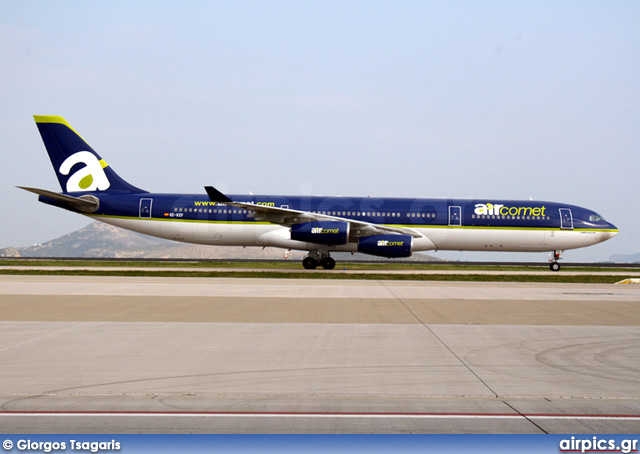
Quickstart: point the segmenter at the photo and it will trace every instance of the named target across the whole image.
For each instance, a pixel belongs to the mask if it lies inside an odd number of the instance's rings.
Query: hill
[[[635,253],[637,254],[615,254],[610,257],[610,261],[614,263],[640,263],[640,253]]]
[[[73,258],[77,257],[86,258],[155,258],[234,259],[250,258],[279,259],[285,258],[284,250],[272,248],[250,248],[197,245],[166,240],[141,234],[116,227],[100,222],[94,222],[83,228],[42,244],[37,244],[29,247],[0,249],[0,257],[56,257]],[[288,256],[297,258],[292,251]],[[300,260],[303,253],[299,253]]]

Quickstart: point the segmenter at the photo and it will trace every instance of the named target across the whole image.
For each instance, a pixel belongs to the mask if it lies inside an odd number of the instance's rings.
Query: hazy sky
[[[596,210],[620,228],[621,234],[604,244],[565,253],[567,261],[608,260],[612,253],[640,253],[640,1],[166,1],[5,1],[0,2],[0,147],[3,156],[1,192],[4,215],[0,227],[0,247],[42,243],[88,224],[90,219],[39,203],[36,196],[15,188],[16,184],[60,190],[31,115],[63,115],[121,176],[137,186],[157,192],[201,192],[208,184],[230,193],[297,194],[536,199],[570,203]],[[440,258],[511,260],[512,254],[437,253]],[[523,258],[546,260],[546,254],[533,254]]]

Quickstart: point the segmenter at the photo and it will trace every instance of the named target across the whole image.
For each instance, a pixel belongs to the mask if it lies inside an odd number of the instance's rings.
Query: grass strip
[[[237,271],[183,271],[169,270],[165,271],[145,270],[74,270],[56,269],[48,270],[9,269],[0,271],[0,275],[33,275],[50,276],[54,275],[67,276],[120,276],[143,277],[184,277],[207,278],[249,278],[272,279],[304,279],[381,280],[424,281],[460,281],[483,282],[522,282],[551,283],[602,283],[611,284],[621,280],[621,276],[600,275],[596,274],[568,275],[560,273],[551,273],[543,275],[479,274],[441,274],[435,275],[413,274],[390,274],[378,273],[374,274],[352,273],[325,273],[321,271],[299,272]]]
[[[125,267],[148,268],[218,268],[241,269],[245,268],[284,269],[301,268],[300,262],[289,262],[267,261],[259,262],[217,261],[198,260],[188,261],[151,261],[123,260],[119,261],[99,260],[36,260],[22,259],[14,260],[0,259],[0,266],[44,266],[67,267]],[[343,268],[348,271],[366,270],[389,271],[393,270],[404,271],[412,270],[479,271],[538,271],[548,269],[548,265],[542,262],[540,266],[477,265],[428,263],[394,262],[386,264],[376,263],[366,263],[338,262],[337,269]],[[633,268],[618,267],[614,268],[592,267],[568,267],[562,266],[563,271],[594,272],[592,273],[638,270]]]

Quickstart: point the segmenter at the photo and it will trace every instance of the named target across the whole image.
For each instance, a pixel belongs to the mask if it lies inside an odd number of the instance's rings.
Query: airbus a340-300
[[[20,187],[39,195],[40,201],[116,226],[157,237],[197,244],[269,247],[309,251],[302,264],[307,269],[335,267],[335,260],[329,255],[335,251],[356,252],[389,258],[410,257],[414,252],[439,250],[478,251],[552,252],[550,269],[559,270],[558,260],[564,250],[585,247],[607,240],[617,234],[618,229],[594,211],[577,206],[547,201],[362,197],[332,197],[257,195],[226,195],[209,186],[200,194],[152,193],[129,184],[112,169],[61,116],[34,116],[63,192],[34,188]]]

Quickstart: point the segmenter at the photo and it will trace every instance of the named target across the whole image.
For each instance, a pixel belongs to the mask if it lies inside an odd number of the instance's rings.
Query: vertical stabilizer
[[[41,116],[35,115],[34,118],[63,191],[68,193],[81,192],[94,192],[141,193],[147,192],[128,183],[120,177],[114,171],[88,144],[69,124],[64,118],[57,116]]]

